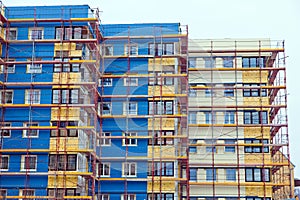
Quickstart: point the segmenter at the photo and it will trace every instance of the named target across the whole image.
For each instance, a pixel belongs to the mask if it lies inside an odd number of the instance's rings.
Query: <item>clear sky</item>
[[[3,0],[3,3],[7,6],[49,5],[88,4],[93,8],[98,8],[102,11],[101,15],[102,23],[134,23],[157,22],[178,22],[189,25],[190,38],[199,38],[203,39],[210,38],[270,38],[276,40],[284,39],[286,41],[287,67],[288,101],[290,148],[292,161],[296,166],[296,177],[300,178],[300,131],[297,122],[298,117],[297,113],[300,113],[300,86],[298,72],[300,75],[300,56],[298,52],[300,48],[300,0],[204,0],[112,0],[53,0],[49,1],[41,0]]]

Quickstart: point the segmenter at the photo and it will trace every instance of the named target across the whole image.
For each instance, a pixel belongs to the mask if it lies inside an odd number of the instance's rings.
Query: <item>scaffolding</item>
[[[102,39],[100,28],[99,10],[83,6],[41,7],[32,8],[28,7],[7,9],[1,4],[1,46],[3,50],[1,61],[1,146],[0,152],[2,171],[0,175],[1,196],[10,199],[18,198],[35,199],[94,199],[95,195],[96,173],[96,145],[98,117],[97,113],[99,68],[100,57],[99,44]],[[9,167],[3,164],[4,161],[9,163]],[[17,180],[12,182],[6,181],[10,179]],[[23,32],[28,29],[28,35]],[[7,160],[2,159],[3,155]]]
[[[293,186],[292,164],[290,163],[288,135],[287,108],[286,75],[284,45],[284,41],[272,41],[268,39],[248,40],[235,40],[226,39],[222,40],[191,40],[189,47],[189,78],[190,92],[189,102],[190,152],[190,168],[194,174],[190,176],[191,198],[213,198],[282,199],[293,198]],[[202,194],[196,191],[203,190],[207,191]]]

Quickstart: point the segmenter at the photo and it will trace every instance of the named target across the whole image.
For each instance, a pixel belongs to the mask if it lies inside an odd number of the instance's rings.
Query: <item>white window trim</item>
[[[123,162],[122,165],[122,177],[137,177],[137,163],[135,162]],[[125,166],[126,164],[133,165],[135,165],[135,174],[133,175],[125,175]],[[129,168],[131,167],[130,165]]]
[[[31,40],[40,40],[44,39],[44,28],[42,27],[31,27],[33,28],[29,28],[28,31],[28,39]],[[32,39],[32,31],[35,30],[41,30],[42,32],[42,38],[40,39]]]
[[[1,155],[1,160],[3,157],[7,157],[8,159],[8,163],[7,164],[8,168],[6,169],[4,169],[0,168],[0,171],[8,171],[9,170],[9,166],[10,156],[8,155]],[[1,164],[2,166],[2,163]]]
[[[138,86],[138,78],[134,77],[127,77],[129,78],[124,78],[124,86]]]
[[[110,200],[110,194],[100,194],[102,195],[97,195],[97,200],[106,200],[104,199]],[[105,195],[107,198],[104,198]]]
[[[123,115],[137,115],[138,113],[138,106],[137,102],[124,102],[123,105]],[[136,110],[134,111],[130,111],[129,113],[129,104],[131,104],[132,103],[136,104]]]
[[[100,77],[98,84],[98,86],[108,87],[112,87],[113,84],[111,83],[113,83],[112,78],[102,78],[105,79],[110,79],[110,84],[108,85],[103,85],[102,80]]]
[[[37,171],[37,156],[35,155],[22,155],[21,158],[21,171]],[[25,164],[25,158],[27,157],[35,157],[36,159],[35,165],[35,169],[26,169],[25,166],[26,162]]]
[[[2,125],[0,126],[5,127],[11,127],[11,123],[9,122],[4,122],[0,124]],[[2,130],[4,129],[0,130],[1,134],[2,134],[3,131],[8,131],[9,135],[10,136],[4,136],[2,135],[3,138],[10,138],[11,136],[11,130]],[[5,126],[8,125],[10,126]]]
[[[109,170],[108,175],[102,175],[100,174],[104,174],[105,170],[105,168],[102,168],[102,172],[101,170],[99,176],[102,177],[110,177],[111,165],[109,162],[105,162],[100,164],[99,165],[100,170],[101,168],[101,164],[106,165],[108,165]]]
[[[24,129],[25,127],[25,130],[23,130],[23,138],[38,138],[39,136],[39,130],[35,130],[37,131],[37,136],[27,136],[27,133],[28,129],[27,131],[26,128],[28,128],[27,124],[30,124],[30,122],[24,122],[26,123],[23,123]],[[36,122],[31,122],[32,123],[37,123],[37,127],[38,126],[40,125]]]
[[[113,56],[114,54],[114,49],[112,44],[106,44],[104,45],[103,46],[103,56]],[[111,49],[111,51],[107,51],[106,52],[106,47],[112,48]],[[108,52],[108,54],[106,53]]]
[[[38,73],[42,73],[42,64],[34,64],[30,63],[32,64],[27,64],[26,71],[26,73],[33,73],[37,74]],[[32,65],[39,66],[39,68],[33,69],[31,69],[31,67]],[[32,62],[33,61],[29,59],[28,61]],[[38,60],[36,61],[40,61],[42,60]]]
[[[138,55],[138,44],[125,44],[124,47],[124,55],[133,56]],[[131,52],[131,47],[135,47],[136,49],[136,53],[135,51],[132,55]]]
[[[9,35],[10,31],[16,31],[16,39],[12,39],[15,40],[17,40],[18,36],[18,29],[16,28],[8,28],[8,34],[6,38],[8,40],[13,40],[9,38],[10,36]]]
[[[111,146],[111,138],[107,138],[107,136],[105,136],[105,133],[109,133],[111,137],[111,132],[103,132],[101,136],[101,138],[99,138],[99,146]],[[107,144],[102,143],[101,145],[101,140],[107,140],[110,142]]]
[[[127,133],[123,132],[123,136],[124,138],[122,139],[122,146],[137,146],[137,143],[138,141],[137,141],[137,138],[134,138],[134,137],[137,137],[137,132],[127,132]],[[130,144],[127,144],[125,143],[126,139],[129,139],[130,142]],[[135,140],[136,141],[135,144],[131,144],[131,140]],[[135,136],[131,136],[131,134],[135,134]],[[130,136],[126,136],[126,134],[128,135],[130,135]],[[126,138],[126,137],[130,137],[130,138]],[[132,139],[131,137],[133,137]]]
[[[12,96],[11,101],[13,102],[9,103],[4,102],[4,104],[13,104],[14,95],[14,91],[12,90],[6,90],[4,91],[0,91],[0,104],[2,104],[2,98],[3,94],[1,93],[6,92],[4,93],[8,92],[12,92]],[[4,98],[5,100],[5,96],[4,94]]]
[[[106,116],[109,115],[107,116],[111,115],[112,115],[112,103],[110,102],[104,102],[99,104],[102,106],[102,115]],[[108,114],[104,114],[103,111],[103,105],[106,104],[110,104],[110,113]]]
[[[41,90],[35,89],[31,90],[33,89],[29,89],[25,90],[25,104],[40,104]],[[38,102],[33,102],[33,99],[31,99],[31,95],[30,92],[39,92],[38,98]]]
[[[121,200],[126,200],[130,200],[130,198],[128,198],[129,195],[134,195],[134,200],[136,200],[136,194],[126,194],[127,196],[127,198],[125,199],[125,194],[122,194],[121,196]]]
[[[6,72],[6,73],[10,74],[15,73],[15,65],[14,63],[12,69],[14,70],[10,71],[8,69],[9,69],[8,67]],[[4,73],[5,70],[4,69],[5,65],[0,65],[0,73]]]

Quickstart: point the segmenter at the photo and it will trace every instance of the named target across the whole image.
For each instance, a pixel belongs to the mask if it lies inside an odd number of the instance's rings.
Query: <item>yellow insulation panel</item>
[[[67,138],[60,138],[59,140],[55,138],[51,139],[50,140],[50,150],[57,151],[64,151],[73,150],[77,150],[79,146],[79,143],[77,138],[71,138],[65,137]]]
[[[76,176],[48,176],[48,188],[77,188],[78,177]]]
[[[148,89],[148,95],[153,96],[158,96],[170,94],[175,94],[175,87],[173,86],[149,86]]]
[[[267,106],[269,105],[269,101],[268,97],[244,97],[243,100],[243,105],[246,106]]]
[[[81,81],[81,75],[80,73],[68,72],[64,72],[62,73],[53,73],[53,83],[65,84],[80,83]]]
[[[156,192],[156,193],[161,191],[162,192],[166,192],[164,193],[171,192],[175,192],[175,182],[173,181],[161,181],[163,182],[157,181],[148,181],[148,193],[152,192]]]
[[[171,157],[175,157],[175,147],[171,146],[170,147],[168,146],[154,146],[154,147],[153,149],[150,145],[148,148],[148,155],[154,158],[158,158]],[[154,157],[153,155],[152,153],[154,153]]]
[[[242,73],[243,83],[258,83],[262,82],[263,83],[267,83],[268,81],[268,71],[245,71]]]
[[[175,126],[175,119],[173,118],[169,118],[165,119],[167,118],[159,119],[161,118],[158,118],[154,119],[148,119],[148,130],[174,130]]]
[[[269,138],[270,136],[270,127],[245,127],[244,130],[244,137],[247,138],[253,138],[262,139],[262,135],[263,137],[264,138]]]
[[[162,70],[162,66],[174,66],[175,64],[175,58],[157,58],[153,59],[149,59],[148,62],[148,70],[149,72],[154,71],[160,71]]]
[[[55,51],[66,51],[75,50],[76,48],[76,43],[55,43],[54,50]]]
[[[80,108],[52,108],[51,111],[51,120],[54,121],[59,121],[57,120],[64,121],[79,121],[80,119]]]
[[[272,195],[272,186],[264,186],[266,187],[260,186],[247,186],[246,189],[246,196],[254,196],[263,197],[264,195],[265,192],[267,197],[271,197]]]
[[[244,158],[244,162],[248,164],[251,164],[264,163],[262,162],[267,163],[272,163],[271,155],[266,153],[264,155],[255,153],[256,154],[245,154]]]

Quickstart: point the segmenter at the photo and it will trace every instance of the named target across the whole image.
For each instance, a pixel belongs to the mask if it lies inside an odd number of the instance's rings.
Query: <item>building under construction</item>
[[[0,199],[83,199],[120,200],[176,200],[181,199],[206,200],[258,200],[285,199],[293,197],[293,167],[289,160],[286,78],[284,43],[267,39],[221,40],[188,40],[188,27],[175,23],[131,24],[101,24],[98,9],[93,9],[86,5],[23,7],[6,7],[1,3],[0,28],[1,53],[0,96],[0,130]]]

